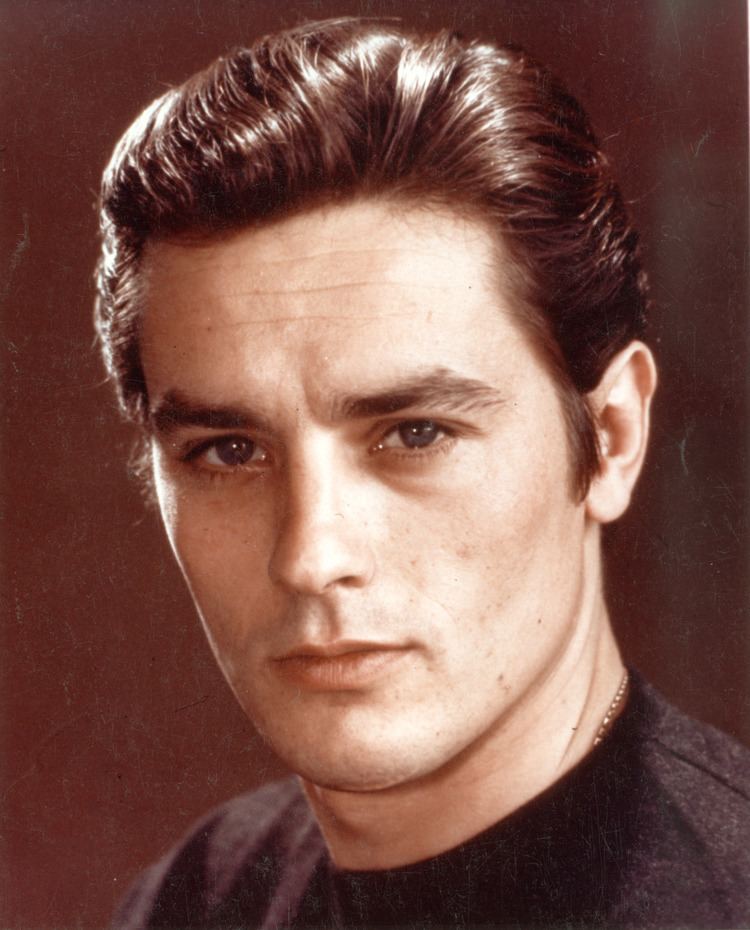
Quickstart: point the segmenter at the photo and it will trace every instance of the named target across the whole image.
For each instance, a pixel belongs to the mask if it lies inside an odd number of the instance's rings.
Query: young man
[[[336,20],[277,35],[226,56],[150,106],[123,138],[104,177],[98,323],[106,359],[125,411],[143,429],[149,467],[165,526],[219,664],[245,712],[298,777],[226,804],[141,879],[121,909],[119,927],[494,926],[729,926],[750,920],[747,755],[727,738],[683,717],[622,663],[603,598],[599,528],[625,511],[643,460],[656,369],[642,338],[648,299],[636,241],[608,166],[580,108],[546,71],[519,52],[441,36],[422,40],[372,23]]]

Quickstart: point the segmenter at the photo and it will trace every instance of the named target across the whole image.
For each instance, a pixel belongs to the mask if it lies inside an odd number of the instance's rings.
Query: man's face
[[[422,211],[369,201],[315,211],[200,245],[158,243],[148,251],[142,351],[153,421],[155,479],[164,522],[219,664],[245,711],[291,768],[317,784],[357,790],[385,787],[428,775],[500,731],[570,651],[580,607],[587,526],[583,506],[573,500],[565,430],[555,387],[497,287],[497,251],[483,225],[444,212]]]

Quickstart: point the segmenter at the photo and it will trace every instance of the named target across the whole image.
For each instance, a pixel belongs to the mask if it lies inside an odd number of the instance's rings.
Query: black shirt
[[[583,928],[750,927],[750,752],[728,737],[681,714],[634,673],[627,705],[605,740],[558,782],[508,817],[455,849],[407,867],[371,872],[349,872],[335,869],[305,798],[295,779],[278,783],[229,802],[200,823],[174,851],[143,875],[123,904],[114,926],[126,930],[148,927],[194,928],[381,928],[578,927]]]

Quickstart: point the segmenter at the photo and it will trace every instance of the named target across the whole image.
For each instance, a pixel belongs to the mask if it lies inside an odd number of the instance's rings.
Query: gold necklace
[[[593,747],[599,745],[608,733],[620,709],[627,691],[629,683],[629,671],[626,669],[617,691],[603,719],[593,743]]]

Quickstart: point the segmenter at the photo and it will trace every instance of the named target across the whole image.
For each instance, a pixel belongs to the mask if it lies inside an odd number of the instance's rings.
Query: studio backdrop
[[[226,49],[281,26],[333,15],[396,16],[423,30],[447,29],[523,45],[557,72],[586,106],[622,181],[623,191],[641,232],[655,303],[650,335],[661,371],[649,458],[631,511],[606,533],[608,594],[625,655],[683,709],[750,742],[747,417],[748,404],[746,15],[742,0],[462,0],[274,0],[20,0],[2,5],[2,224],[3,474],[2,791],[0,926],[12,928],[102,928],[129,881],[210,806],[282,773],[232,699],[210,655],[154,511],[148,511],[125,468],[133,435],[121,423],[93,343],[91,316],[97,225],[95,206],[99,177],[116,139],[145,104]]]

